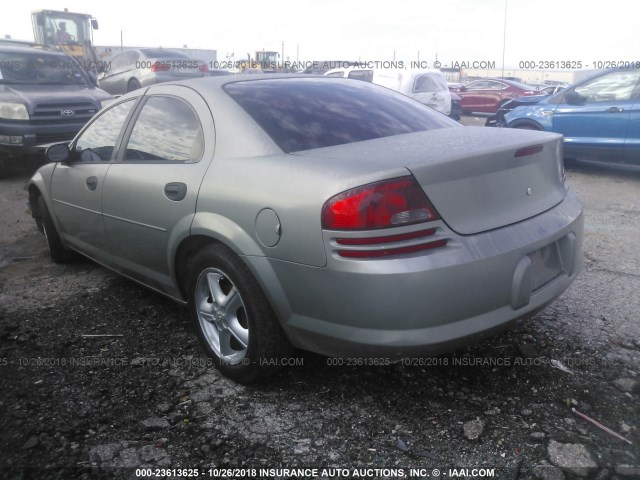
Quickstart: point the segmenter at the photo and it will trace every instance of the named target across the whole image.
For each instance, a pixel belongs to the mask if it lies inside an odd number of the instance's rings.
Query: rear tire
[[[203,349],[213,359],[218,370],[225,376],[237,382],[246,384],[264,380],[281,369],[279,360],[291,355],[291,347],[263,291],[245,264],[234,252],[220,244],[210,244],[195,255],[189,275],[189,307],[191,320]]]
[[[59,264],[70,263],[74,257],[74,253],[67,249],[63,244],[53,222],[44,200],[41,195],[38,198],[38,211],[40,218],[40,220],[47,243],[50,255],[53,262]]]
[[[127,92],[130,92],[138,89],[142,87],[141,86],[138,80],[134,78],[132,78],[128,83],[127,88]]]

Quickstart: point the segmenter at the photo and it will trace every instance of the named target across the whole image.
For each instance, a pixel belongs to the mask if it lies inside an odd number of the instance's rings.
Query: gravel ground
[[[549,308],[510,331],[450,355],[421,359],[406,365],[349,365],[308,353],[296,352],[288,367],[268,384],[241,387],[221,377],[200,350],[188,323],[185,309],[84,259],[69,265],[53,265],[48,258],[45,241],[25,211],[27,173],[0,181],[0,478],[140,478],[136,468],[149,468],[155,476],[171,478],[196,474],[205,478],[288,478],[292,472],[260,469],[307,468],[298,478],[358,478],[433,477],[526,479],[599,478],[640,478],[640,255],[636,246],[640,233],[640,174],[577,165],[568,170],[568,182],[586,207],[585,269],[573,286]],[[606,432],[579,416],[578,411],[603,424],[621,438]]]

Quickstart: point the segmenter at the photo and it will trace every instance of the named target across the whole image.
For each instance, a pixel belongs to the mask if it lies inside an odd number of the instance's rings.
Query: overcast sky
[[[505,12],[505,0],[369,0],[365,1],[333,0],[208,1],[184,0],[165,2],[138,0],[83,1],[77,0],[3,0],[0,33],[16,39],[33,40],[30,11],[40,9],[68,10],[91,14],[99,20],[100,29],[94,33],[95,45],[119,45],[121,30],[125,45],[202,48],[217,50],[219,61],[232,52],[238,58],[256,50],[281,50],[284,41],[284,59],[297,60],[355,59],[381,61],[394,59],[408,62],[417,59],[433,61],[437,55],[443,64],[455,61],[495,61],[498,68],[502,65]],[[639,40],[640,24],[636,0],[507,0],[505,65],[515,69],[520,61],[573,60],[589,64],[594,61],[621,60],[640,60]]]

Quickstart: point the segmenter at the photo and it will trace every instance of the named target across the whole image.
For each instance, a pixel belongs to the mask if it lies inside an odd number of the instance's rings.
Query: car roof
[[[485,78],[479,78],[472,80],[466,83],[470,83],[476,81],[495,81],[504,83],[513,86],[526,90],[530,90],[533,85],[520,82],[516,81],[499,78],[491,77]]]
[[[206,77],[194,79],[190,79],[176,82],[169,82],[172,84],[180,84],[189,85],[205,83],[204,84],[209,83],[213,85],[233,83],[245,81],[252,81],[289,78],[294,79],[296,78],[301,79],[310,78],[321,79],[328,81],[334,81],[337,79],[328,77],[324,79],[322,75],[318,75],[281,73],[270,73],[248,74],[240,74],[217,77]]]
[[[325,84],[335,83],[354,82],[340,78],[304,74],[268,73],[260,74],[242,74],[226,76],[206,76],[198,78],[158,83],[142,89],[135,90],[120,97],[117,103],[143,95],[164,94],[170,94],[168,88],[174,86],[189,88],[205,100],[211,112],[216,112],[215,123],[216,153],[222,157],[233,158],[244,158],[269,155],[282,155],[283,151],[266,132],[254,119],[230,94],[225,91],[225,86],[236,83],[267,82],[275,80],[310,81],[321,82]],[[356,82],[369,86],[369,82]]]
[[[353,71],[362,71],[385,72],[394,72],[412,75],[414,76],[424,74],[434,74],[444,76],[441,70],[435,69],[408,69],[396,68],[398,69],[390,68],[369,68],[362,66],[349,66],[347,67],[340,67],[331,69],[324,72],[323,76],[328,76],[328,74],[339,71],[342,71],[348,74]]]
[[[224,89],[225,85],[240,82],[268,81],[274,79],[314,79],[329,82],[343,81],[345,80],[316,75],[300,74],[262,73],[258,74],[245,74],[218,76],[205,76],[196,78],[158,83],[126,94],[119,98],[116,104],[127,99],[155,93],[161,94],[167,87],[176,86],[189,88],[197,92],[207,103],[211,110],[216,112],[215,122],[216,136],[216,153],[224,157],[248,157],[270,155],[280,155],[284,153],[259,125],[253,119]]]

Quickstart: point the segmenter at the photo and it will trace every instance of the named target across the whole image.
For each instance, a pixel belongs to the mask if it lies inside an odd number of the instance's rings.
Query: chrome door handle
[[[605,111],[608,113],[619,113],[624,111],[624,109],[619,107],[611,107]]]

